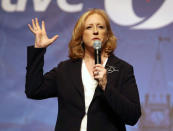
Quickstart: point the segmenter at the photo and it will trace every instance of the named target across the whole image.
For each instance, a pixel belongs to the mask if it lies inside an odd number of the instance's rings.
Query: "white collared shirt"
[[[81,124],[80,131],[87,131],[87,114],[89,106],[93,98],[95,90],[98,84],[98,83],[90,74],[88,70],[84,61],[83,59],[82,61],[82,70],[81,68],[82,76],[82,80],[84,88],[85,104],[85,114],[82,120]],[[106,63],[108,59],[109,58],[107,58],[104,63],[103,65],[105,68]]]

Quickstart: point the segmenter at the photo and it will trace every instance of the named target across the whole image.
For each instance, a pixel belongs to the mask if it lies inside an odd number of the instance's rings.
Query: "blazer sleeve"
[[[113,81],[108,79],[107,85],[105,91],[105,96],[109,104],[112,108],[114,112],[118,115],[125,124],[132,125],[136,124],[136,123],[141,115],[141,110],[139,96],[138,91],[134,74],[133,68],[132,66],[128,66],[123,73],[123,76],[120,86],[121,89],[119,90],[112,85],[111,82],[111,81]]]
[[[33,99],[43,99],[52,97],[56,97],[57,95],[56,78],[57,68],[52,69],[52,70],[44,75],[43,74],[44,57],[45,51],[46,53],[46,48],[34,48],[33,46],[29,46],[27,49],[27,60],[26,75],[25,92],[27,97]]]

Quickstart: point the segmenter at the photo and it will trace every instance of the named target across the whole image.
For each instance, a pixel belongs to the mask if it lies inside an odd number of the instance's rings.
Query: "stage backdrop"
[[[114,33],[118,39],[118,46],[114,53],[118,56],[134,66],[134,70],[140,95],[140,99],[142,104],[142,117],[135,127],[127,126],[127,131],[173,131],[173,48],[173,0],[84,0],[4,0],[0,0],[0,131],[47,131],[54,130],[57,114],[58,103],[56,98],[44,100],[35,100],[27,99],[24,92],[25,84],[26,62],[26,47],[34,44],[34,37],[26,25],[30,23],[32,18],[38,17],[39,21],[45,20],[48,36],[51,37],[58,33],[59,37],[58,40],[48,48],[45,57],[44,73],[48,71],[58,64],[59,62],[68,58],[68,45],[75,23],[81,14],[91,8],[100,8],[105,10],[109,16],[111,21],[111,25]]]

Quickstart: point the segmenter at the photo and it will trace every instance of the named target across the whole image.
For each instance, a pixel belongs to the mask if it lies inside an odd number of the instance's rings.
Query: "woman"
[[[44,21],[42,21],[42,28],[39,26],[38,19],[32,20],[32,26],[28,23],[29,29],[35,34],[35,45],[28,47],[26,82],[25,92],[28,98],[37,99],[43,99],[53,97],[58,97],[58,101],[59,105],[58,110],[58,115],[55,130],[60,131],[125,131],[125,124],[134,125],[138,120],[141,114],[140,102],[136,83],[133,71],[133,67],[124,61],[113,55],[113,52],[116,47],[116,39],[112,32],[108,17],[104,11],[100,9],[91,9],[82,15],[77,22],[72,34],[72,38],[69,44],[69,58],[71,59],[62,62],[56,67],[44,75],[43,74],[44,55],[47,46],[51,45],[58,37],[58,35],[56,35],[50,39],[47,36]],[[101,54],[101,64],[95,64],[93,43],[98,40],[102,43]]]

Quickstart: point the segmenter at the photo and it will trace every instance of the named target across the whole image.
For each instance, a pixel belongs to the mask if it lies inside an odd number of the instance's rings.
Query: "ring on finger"
[[[99,75],[99,71],[98,70],[97,75]]]

